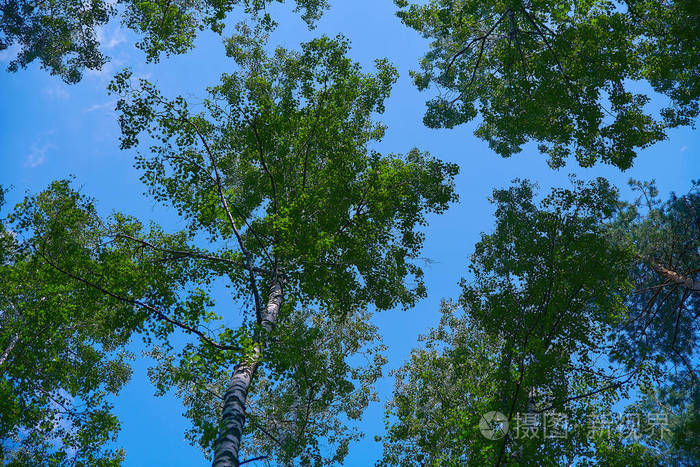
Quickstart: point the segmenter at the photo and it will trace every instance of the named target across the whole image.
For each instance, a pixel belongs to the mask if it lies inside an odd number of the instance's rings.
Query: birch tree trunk
[[[2,367],[9,356],[19,341],[19,333],[14,333],[11,338],[9,343],[5,350],[0,355],[0,367]],[[21,317],[20,313],[12,302],[13,301],[9,301],[9,304],[13,311],[12,316],[9,320],[19,321]],[[5,314],[3,309],[3,312],[1,316]]]
[[[258,365],[262,358],[263,354],[265,334],[272,330],[276,323],[282,301],[282,285],[280,280],[275,277],[270,288],[270,294],[265,308],[262,313],[258,324],[263,328],[264,332],[252,355],[245,361],[238,365],[234,371],[231,382],[225,394],[221,421],[222,431],[216,443],[213,467],[238,467],[240,462],[238,455],[242,438],[246,415],[246,403],[248,392]]]
[[[11,338],[10,342],[8,346],[3,352],[0,356],[0,367],[2,367],[19,340],[19,338],[18,334],[14,334]]]
[[[243,363],[237,366],[224,398],[224,406],[222,414],[222,433],[217,442],[213,464],[214,467],[239,467],[239,461],[238,454],[242,437],[245,420],[245,406],[249,388],[258,363],[256,357],[255,361]]]

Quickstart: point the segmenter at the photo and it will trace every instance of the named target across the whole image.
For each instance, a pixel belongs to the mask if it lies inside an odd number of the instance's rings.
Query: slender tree
[[[167,99],[151,84],[143,80],[133,87],[128,71],[118,76],[110,88],[124,97],[118,103],[124,148],[135,147],[144,131],[154,144],[137,160],[145,181],[155,198],[176,208],[188,223],[191,232],[207,236],[211,244],[222,245],[216,255],[223,264],[217,273],[227,277],[236,296],[250,299],[250,311],[239,328],[224,328],[222,335],[237,336],[240,350],[222,398],[220,420],[215,430],[205,430],[204,441],[214,445],[214,466],[237,466],[256,377],[262,373],[278,378],[307,376],[308,405],[318,397],[333,398],[335,393],[352,395],[351,386],[364,377],[329,374],[326,364],[343,358],[343,346],[357,347],[337,340],[343,322],[355,320],[371,305],[380,310],[400,305],[408,307],[425,294],[417,259],[424,236],[417,228],[425,224],[427,213],[441,213],[456,197],[452,185],[457,166],[438,161],[415,149],[404,156],[379,154],[371,145],[383,137],[385,127],[374,121],[374,114],[382,112],[397,72],[384,60],[376,61],[377,74],[366,74],[346,56],[348,47],[343,39],[321,38],[302,45],[301,52],[278,49],[269,57],[260,38],[244,27],[227,43],[227,49],[239,68],[232,74],[223,76],[221,84],[211,89],[197,114],[183,98]],[[320,351],[318,366],[301,365],[300,359],[282,351],[307,327],[312,333],[329,333],[311,341],[310,355]],[[188,347],[181,356],[186,368],[196,354],[207,366],[220,369],[217,378],[232,370],[231,355],[213,353],[204,342],[200,348]],[[276,438],[269,426],[260,426],[261,438],[282,447],[294,441]],[[270,399],[278,386],[261,386],[265,393],[256,400]],[[346,403],[341,413],[357,418],[356,408]],[[314,428],[314,420],[301,419],[301,428]],[[328,340],[334,347],[312,349]],[[298,407],[298,400],[287,406],[287,411]],[[319,409],[310,405],[309,414]]]

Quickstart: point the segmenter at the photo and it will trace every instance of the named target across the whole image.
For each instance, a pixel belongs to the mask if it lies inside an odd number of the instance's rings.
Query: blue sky
[[[429,130],[421,124],[426,95],[416,91],[408,75],[427,48],[427,42],[398,22],[391,0],[334,1],[316,29],[310,32],[288,6],[276,6],[270,11],[281,23],[271,42],[289,48],[324,33],[331,36],[341,33],[351,40],[351,55],[369,70],[376,58],[386,57],[395,64],[401,75],[381,120],[389,126],[385,139],[377,147],[384,152],[405,153],[415,146],[462,167],[456,182],[461,201],[442,216],[430,218],[424,255],[434,262],[425,268],[429,296],[408,313],[399,310],[380,313],[375,319],[388,347],[388,370],[400,366],[416,343],[418,335],[437,323],[440,298],[458,296],[458,280],[466,274],[468,257],[481,232],[488,232],[493,227],[493,206],[487,201],[492,189],[507,186],[513,178],[528,178],[539,183],[543,192],[554,186],[567,186],[569,172],[583,179],[605,176],[620,188],[624,198],[632,196],[625,183],[631,177],[643,180],[655,179],[664,198],[672,191],[683,193],[689,190],[691,179],[700,177],[700,138],[691,128],[671,131],[669,139],[641,152],[633,167],[625,172],[605,165],[583,170],[573,164],[554,172],[532,145],[511,159],[502,159],[472,135],[474,122],[453,130]],[[102,30],[104,49],[113,59],[100,73],[88,72],[80,84],[69,87],[34,65],[13,75],[0,71],[0,184],[13,187],[8,199],[10,206],[21,199],[26,191],[38,192],[54,179],[75,175],[75,186],[96,199],[103,215],[115,210],[157,221],[170,231],[184,226],[173,213],[143,194],[144,189],[133,166],[134,153],[118,150],[118,129],[113,98],[104,90],[112,74],[125,66],[156,83],[167,96],[179,94],[194,99],[203,97],[205,87],[216,84],[221,73],[232,71],[232,62],[225,56],[221,38],[209,32],[202,33],[193,52],[161,61],[158,65],[146,65],[143,54],[132,46],[137,38],[114,22]],[[147,362],[139,360],[132,381],[114,401],[123,426],[118,444],[127,450],[126,466],[158,465],[181,466],[209,465],[197,448],[188,445],[182,436],[188,422],[181,416],[182,408],[174,397],[155,398],[145,374]],[[346,465],[372,465],[381,453],[381,444],[374,441],[374,436],[383,434],[383,404],[391,394],[392,380],[386,376],[378,386],[382,402],[370,406],[361,425],[366,439],[352,447]],[[0,65],[5,68],[10,55],[0,51]],[[230,33],[236,20],[234,14],[226,31]]]

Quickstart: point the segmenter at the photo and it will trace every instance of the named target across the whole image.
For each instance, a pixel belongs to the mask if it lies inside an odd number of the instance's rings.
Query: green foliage
[[[700,387],[697,380],[698,319],[697,312],[700,302],[697,284],[700,260],[700,197],[697,180],[688,193],[681,196],[673,195],[663,203],[658,197],[658,191],[653,183],[641,183],[633,180],[629,182],[640,195],[634,203],[623,203],[615,221],[609,225],[607,234],[615,242],[634,252],[635,260],[628,274],[635,284],[635,292],[626,298],[630,318],[623,323],[614,335],[615,346],[610,354],[612,358],[629,366],[642,361],[654,362],[655,374],[654,382],[641,387],[642,398],[632,409],[642,413],[656,412],[665,415],[669,422],[670,438],[652,443],[654,449],[680,465],[692,465],[700,457],[697,448],[700,431],[697,410]],[[688,281],[695,281],[695,289],[688,288]]]
[[[306,303],[319,303],[331,313],[343,313],[374,302],[381,310],[400,304],[409,306],[425,293],[419,268],[411,262],[416,258],[424,237],[413,228],[425,224],[425,214],[444,211],[455,198],[452,180],[458,169],[414,150],[404,157],[393,155],[383,156],[367,147],[382,137],[385,127],[372,121],[373,112],[381,112],[396,74],[387,61],[377,61],[378,74],[366,75],[345,56],[347,45],[343,40],[319,39],[303,45],[300,53],[279,49],[271,59],[264,57],[259,44],[241,38],[231,41],[229,48],[243,70],[222,77],[222,84],[209,90],[211,96],[203,102],[205,113],[193,114],[183,97],[167,100],[148,82],[141,80],[141,89],[130,92],[128,71],[118,76],[112,86],[113,92],[132,93],[118,102],[124,149],[137,145],[140,132],[148,131],[153,142],[148,155],[139,157],[138,165],[144,172],[143,178],[157,200],[170,203],[188,220],[190,230],[208,234],[212,241],[234,239],[227,212],[219,208],[220,196],[215,180],[219,178],[232,215],[245,226],[241,233],[245,248],[261,271],[283,268],[288,293]],[[413,274],[416,286],[407,289],[402,278]],[[246,278],[239,279],[235,287],[248,288]]]
[[[8,70],[14,72],[38,59],[42,67],[50,71],[52,75],[59,75],[66,83],[74,83],[80,80],[83,69],[99,70],[109,60],[100,52],[97,37],[97,29],[106,24],[116,11],[110,3],[98,0],[87,2],[76,0],[51,0],[40,2],[21,0],[4,0],[0,5],[0,51],[18,43],[20,49],[16,57],[10,62]]]
[[[248,400],[248,409],[242,458],[264,455],[281,463],[287,463],[296,460],[304,465],[335,465],[343,461],[348,452],[349,444],[362,436],[358,429],[342,420],[357,421],[370,401],[377,400],[372,386],[381,375],[381,367],[385,361],[376,328],[369,322],[369,313],[357,313],[342,321],[313,310],[291,307],[290,316],[275,329],[269,341],[265,365],[257,370],[255,382]],[[177,356],[161,347],[149,353],[159,362],[148,374],[161,394],[173,387],[187,408],[185,414],[193,423],[186,435],[188,440],[199,445],[205,453],[211,452],[217,437],[223,397],[230,380],[230,360],[190,347]]]
[[[27,197],[2,224],[0,232],[0,277],[4,286],[0,296],[0,369],[2,373],[0,413],[1,455],[11,465],[64,465],[73,461],[80,465],[119,465],[124,455],[123,451],[107,449],[103,446],[114,441],[119,425],[108,401],[129,379],[131,372],[128,362],[132,358],[124,349],[136,332],[149,344],[152,338],[166,339],[176,330],[194,334],[230,353],[234,336],[222,335],[217,343],[196,328],[216,318],[210,314],[211,301],[202,289],[190,285],[192,278],[197,278],[199,287],[206,287],[211,268],[202,268],[213,259],[194,257],[192,252],[175,251],[188,239],[186,234],[165,235],[155,225],[147,232],[138,221],[117,213],[105,220],[99,217],[92,201],[72,189],[68,181],[57,181],[37,196]]]
[[[527,141],[536,141],[552,167],[561,167],[568,156],[574,155],[581,166],[591,166],[599,160],[625,169],[631,166],[637,150],[666,138],[666,129],[682,125],[693,125],[699,111],[700,85],[700,61],[698,53],[700,7],[696,1],[626,0],[571,1],[437,0],[412,4],[405,0],[395,0],[402,21],[431,41],[430,49],[421,62],[421,70],[412,74],[419,90],[435,85],[442,93],[429,101],[424,120],[427,126],[451,128],[481,116],[475,135],[487,141],[492,149],[504,157],[517,153]],[[640,83],[648,83],[655,91],[668,97],[670,102],[656,115],[649,108],[650,97]]]
[[[106,448],[105,444],[114,442],[119,425],[107,397],[116,393],[130,377],[129,356],[123,349],[131,333],[143,321],[143,314],[93,289],[71,281],[45,261],[45,255],[59,256],[66,263],[93,262],[94,242],[99,242],[102,229],[91,202],[70,189],[67,182],[56,182],[46,191],[22,204],[0,226],[0,281],[3,285],[0,294],[0,442],[0,459],[7,465],[120,465],[124,455],[123,451]],[[43,249],[48,241],[59,249],[50,252]]]
[[[634,357],[635,361],[656,360],[663,364],[680,365],[690,369],[698,343],[698,324],[694,315],[700,304],[700,295],[658,272],[659,265],[685,278],[697,279],[700,260],[700,194],[697,181],[689,193],[680,197],[673,194],[667,202],[660,201],[654,184],[630,181],[640,196],[634,203],[623,203],[615,220],[608,228],[608,236],[634,253],[636,260],[628,273],[636,285],[636,292],[627,298],[627,304],[633,317],[616,336],[620,354]]]
[[[10,63],[8,70],[13,72],[25,67],[36,60],[53,75],[58,75],[67,83],[79,82],[84,70],[99,70],[110,60],[100,49],[99,30],[111,20],[119,18],[122,23],[141,37],[136,46],[144,51],[149,61],[157,61],[161,55],[180,54],[191,50],[198,31],[209,29],[220,34],[224,28],[226,16],[239,8],[243,10],[265,28],[272,28],[276,24],[264,10],[269,4],[285,0],[214,0],[194,1],[148,0],[91,0],[87,2],[80,0],[1,0],[0,5],[0,51],[14,45],[20,46],[17,55]],[[326,0],[296,0],[296,10],[302,12],[302,17],[311,27],[328,5]]]
[[[494,395],[499,390],[498,368],[503,355],[503,340],[482,330],[468,317],[460,313],[457,304],[443,301],[440,311],[442,315],[439,326],[421,338],[426,348],[414,349],[407,363],[394,373],[396,380],[394,396],[387,406],[387,424],[391,423],[384,444],[384,456],[380,465],[395,466],[413,466],[418,465],[451,466],[466,465],[470,460],[476,465],[475,457],[484,460],[493,454],[493,446],[480,435],[478,427],[481,415],[500,408],[495,404]]]
[[[217,257],[230,259],[228,269],[211,272],[227,279],[234,299],[247,301],[240,328],[225,327],[220,331],[238,342],[239,355],[224,354],[202,342],[177,351],[166,342],[154,355],[161,363],[151,374],[160,392],[176,387],[194,424],[187,438],[208,449],[219,432],[219,404],[235,361],[259,361],[261,347],[265,350],[249,395],[246,452],[271,455],[284,462],[295,459],[313,466],[340,462],[357,434],[342,420],[356,420],[372,398],[371,384],[379,377],[382,359],[374,342],[377,336],[366,311],[372,305],[381,310],[401,305],[407,307],[426,294],[417,260],[424,236],[420,230],[429,213],[442,213],[455,198],[453,179],[458,169],[414,149],[406,155],[382,155],[371,147],[383,137],[385,126],[375,121],[396,79],[396,71],[385,59],[376,61],[376,74],[365,73],[347,57],[348,45],[344,39],[321,38],[302,45],[300,52],[278,49],[268,57],[258,36],[243,26],[227,43],[227,49],[237,66],[235,72],[223,76],[220,85],[211,88],[197,113],[183,97],[168,99],[144,79],[134,86],[129,71],[119,74],[109,88],[118,95],[123,148],[136,147],[144,137],[152,144],[136,161],[154,198],[175,208],[187,222],[189,232],[222,247]],[[280,277],[283,283],[284,300],[271,332],[263,331],[263,294]],[[370,365],[352,366],[347,358],[370,357]]]
[[[636,297],[661,288],[682,289],[681,284],[658,283],[659,273],[648,265],[652,256],[685,277],[698,273],[684,268],[697,264],[696,190],[659,207],[649,195],[649,185],[642,185],[650,201],[648,213],[640,216],[637,204],[619,203],[616,191],[601,179],[588,184],[573,180],[574,189],[557,189],[537,203],[533,184],[521,182],[507,190],[495,190],[496,228],[476,245],[470,268],[474,278],[464,281],[460,303],[465,315],[459,316],[454,306],[444,305],[441,325],[427,336],[426,350],[417,349],[399,373],[387,420],[389,431],[383,462],[388,465],[481,465],[536,460],[544,465],[565,465],[576,461],[588,465],[658,465],[661,459],[675,459],[682,465],[692,465],[697,459],[693,440],[697,439],[697,381],[692,364],[696,354],[697,325],[692,315],[697,297],[688,288],[669,302],[654,303],[658,317]],[[545,415],[553,413],[567,416],[566,438],[516,437],[517,414],[536,414],[535,425],[542,431]],[[492,409],[506,414],[512,430],[502,441],[487,441],[478,431],[478,418]],[[641,421],[634,436],[613,424],[612,406],[628,397],[638,387],[642,397],[625,409],[629,418]],[[651,413],[666,414],[669,422],[664,432],[654,428],[647,417]],[[590,432],[597,419],[615,428],[604,430],[603,436]],[[655,256],[663,252],[672,254],[672,259]],[[676,319],[669,327],[668,314]],[[638,321],[644,315],[644,329]]]
[[[136,45],[146,52],[149,61],[157,60],[163,52],[167,55],[184,53],[192,49],[194,40],[198,32],[205,29],[221,34],[224,28],[227,15],[239,8],[259,22],[264,28],[269,29],[275,26],[275,22],[265,10],[269,4],[285,2],[282,0],[214,0],[179,2],[174,4],[169,0],[121,0],[125,7],[123,21],[129,28],[142,35],[143,39]],[[297,12],[302,12],[302,17],[310,27],[319,19],[324,9],[328,7],[328,0],[295,0]]]
[[[642,422],[641,431],[648,432],[659,431],[659,427],[655,427],[642,415],[650,413],[657,414],[666,424],[663,435],[658,437],[645,437],[644,441],[670,465],[690,466],[696,464],[700,458],[700,412],[697,407],[700,402],[700,386],[697,382],[697,377],[691,371],[675,371],[670,373],[666,381],[655,387],[641,387],[642,396],[637,402],[626,409],[628,413],[639,414]]]
[[[378,120],[398,73],[387,60],[376,60],[376,72],[366,73],[349,58],[346,39],[322,37],[302,45],[300,50],[265,51],[265,35],[276,25],[265,10],[274,0],[136,1],[0,0],[0,50],[19,46],[10,72],[35,62],[70,84],[80,81],[84,69],[98,70],[109,60],[100,50],[99,29],[116,17],[137,34],[148,61],[190,50],[200,30],[222,33],[227,15],[240,9],[255,20],[255,30],[240,25],[225,46],[235,65],[199,104],[165,96],[148,80],[133,83],[128,70],[117,75],[108,88],[118,96],[123,150],[149,145],[136,159],[143,180],[156,200],[177,210],[188,228],[172,235],[119,213],[101,220],[92,202],[61,181],[20,204],[0,226],[0,458],[7,465],[120,465],[125,453],[110,448],[120,427],[108,401],[130,377],[128,342],[139,333],[157,364],[149,373],[159,395],[175,389],[192,424],[185,437],[208,453],[221,438],[223,402],[235,364],[252,368],[242,454],[287,464],[322,466],[343,463],[350,445],[362,436],[355,424],[371,401],[386,358],[369,310],[412,306],[427,294],[418,260],[428,216],[443,213],[456,198],[453,181],[458,169],[414,148],[403,156],[375,151],[386,129]],[[381,464],[452,466],[514,463],[605,465],[694,465],[698,458],[697,328],[700,200],[696,184],[690,193],[661,204],[654,184],[631,182],[642,195],[635,203],[620,203],[616,190],[601,178],[588,184],[572,179],[572,189],[556,189],[541,201],[528,180],[494,192],[496,227],[477,244],[458,304],[443,302],[441,322],[396,373],[396,389],[387,411],[388,434]],[[401,20],[433,42],[413,80],[421,91],[436,86],[442,93],[429,101],[424,121],[430,127],[451,127],[482,117],[475,133],[505,158],[535,140],[553,167],[561,167],[572,154],[584,168],[600,160],[626,170],[640,149],[666,138],[668,128],[694,124],[700,110],[699,2],[691,0],[531,0],[433,0],[417,4],[396,0]],[[570,421],[565,438],[522,438],[511,433],[493,442],[478,432],[482,414],[503,411],[513,428],[520,414],[534,414],[540,427],[546,415],[562,414]],[[624,409],[630,417],[663,412],[672,423],[667,434],[630,440],[621,429],[592,437],[585,422],[606,416],[635,389],[639,397]],[[243,312],[216,309],[209,289],[223,281]],[[326,0],[296,0],[296,8],[311,27],[328,5]],[[278,309],[268,318],[265,291],[282,290]],[[657,113],[645,85],[669,99]]]

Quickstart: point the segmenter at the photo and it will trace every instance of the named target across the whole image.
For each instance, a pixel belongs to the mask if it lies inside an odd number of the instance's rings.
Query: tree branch
[[[171,254],[177,256],[175,259],[182,257],[195,258],[218,262],[222,262],[247,269],[245,263],[225,258],[210,255],[188,250],[173,250],[160,247],[141,239],[125,234],[117,234],[115,238],[124,238],[140,244],[151,249],[162,252]],[[253,267],[252,268],[254,272],[260,275],[272,275],[271,271],[263,268]]]
[[[251,462],[259,460],[265,459],[269,456],[265,455],[264,456],[260,456],[243,461],[238,464],[241,465]]]
[[[62,268],[56,264],[33,245],[32,246],[33,250],[46,261],[46,263],[58,271],[75,280],[99,291],[115,299],[125,303],[143,308],[156,315],[157,318],[167,322],[188,332],[196,335],[206,343],[219,350],[242,350],[238,347],[234,347],[220,344],[216,342],[197,329],[169,316],[152,306],[137,300],[121,296],[102,287],[74,274]]]
[[[643,259],[649,266],[652,269],[668,281],[672,282],[681,286],[694,293],[700,293],[700,281],[696,281],[691,277],[686,276],[666,268],[660,264],[649,258]]]
[[[251,286],[251,291],[254,297],[256,310],[256,314],[259,318],[261,311],[262,304],[259,293],[252,265],[251,256],[244,244],[242,237],[233,218],[224,193],[220,175],[215,158],[206,140],[197,126],[183,114],[182,118],[193,127],[204,147],[209,157],[215,176],[215,181],[222,206],[228,218],[231,227],[235,235],[242,253],[245,258],[245,267],[249,272],[249,278]]]
[[[451,59],[443,74],[447,74],[455,63],[456,59],[465,53],[478,41],[482,41],[482,51],[483,49],[483,43],[484,43],[510,10],[508,8],[495,23],[487,32],[480,36],[472,39],[466,46],[455,54]]]
[[[259,157],[263,169],[270,180],[273,193],[273,198],[274,210],[276,214],[278,210],[278,192],[276,182],[267,165],[264,156],[264,152],[262,146],[262,142],[259,135],[257,127],[254,122],[254,120],[249,120],[249,123],[253,129],[256,140],[256,144],[258,149]]]

